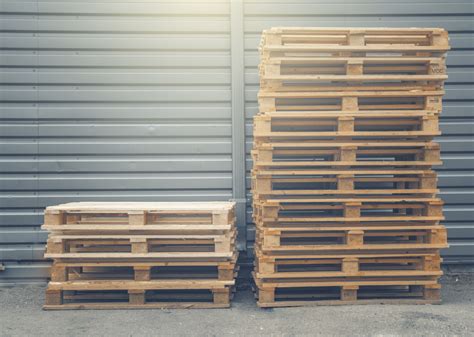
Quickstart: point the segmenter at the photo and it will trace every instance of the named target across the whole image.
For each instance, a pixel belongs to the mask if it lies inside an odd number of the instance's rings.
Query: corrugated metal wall
[[[231,1],[91,0],[0,0],[0,261],[6,269],[0,272],[0,281],[19,280],[31,281],[45,278],[47,264],[41,261],[46,234],[39,230],[44,206],[76,200],[226,200],[235,196],[239,185],[239,145],[231,142],[242,137],[244,131],[239,129],[239,119],[245,98],[247,152],[251,146],[251,118],[257,111],[257,47],[261,30],[273,26],[379,26],[402,27],[413,26],[444,27],[450,31],[453,48],[448,57],[449,75],[442,125],[444,135],[441,139],[445,165],[440,171],[440,183],[445,201],[451,247],[445,257],[452,262],[474,260],[473,191],[473,86],[474,82],[473,7],[471,0],[447,1],[297,1]],[[245,97],[238,76],[245,71]],[[251,248],[254,231],[249,224],[248,236]],[[247,156],[247,175],[252,164]],[[244,50],[237,50],[243,39]],[[239,60],[244,53],[244,66]]]
[[[41,262],[46,234],[39,231],[43,208],[49,205],[78,200],[226,200],[232,197],[231,123],[230,8],[228,1],[191,2],[171,1],[26,1],[1,1],[1,66],[0,75],[2,90],[0,110],[1,121],[1,170],[0,257],[6,267],[0,278],[27,278],[46,277],[45,264]]]

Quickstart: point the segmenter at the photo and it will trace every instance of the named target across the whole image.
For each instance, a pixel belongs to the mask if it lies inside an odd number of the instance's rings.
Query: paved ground
[[[474,336],[474,274],[457,275],[443,278],[443,305],[402,306],[388,305],[348,306],[265,309],[257,308],[250,291],[242,291],[236,295],[231,309],[197,310],[120,310],[98,311],[42,311],[41,307],[44,299],[44,286],[28,286],[9,288],[0,288],[0,336],[204,336],[402,336]]]

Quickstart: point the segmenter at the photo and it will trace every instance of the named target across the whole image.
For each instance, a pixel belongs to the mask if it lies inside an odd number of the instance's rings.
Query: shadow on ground
[[[352,306],[327,306],[294,308],[260,309],[256,306],[252,293],[248,289],[237,292],[230,309],[138,310],[65,311],[46,311],[40,310],[44,300],[44,286],[20,286],[8,288],[0,288],[0,336],[169,336],[414,336],[474,336],[474,274],[468,273],[443,277],[443,305],[374,305]]]

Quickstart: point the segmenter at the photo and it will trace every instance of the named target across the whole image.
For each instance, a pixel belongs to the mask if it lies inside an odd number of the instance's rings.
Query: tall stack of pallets
[[[447,32],[441,29],[367,29],[273,28],[264,32],[261,42],[259,113],[254,119],[254,137],[252,182],[254,218],[257,230],[255,248],[256,258],[254,276],[259,305],[263,307],[381,302],[436,303],[440,301],[440,249],[447,247],[446,229],[439,222],[443,220],[442,201],[437,198],[437,177],[431,166],[441,164],[439,145],[432,140],[439,135],[438,119],[442,106],[443,86],[446,79],[445,53],[449,48]]]
[[[54,260],[51,270],[51,281],[47,287],[45,309],[185,308],[216,308],[229,307],[235,278],[237,254],[235,242],[236,234],[234,202],[173,202],[169,203],[137,202],[80,202],[48,207],[45,212],[44,229],[50,231],[45,257]]]

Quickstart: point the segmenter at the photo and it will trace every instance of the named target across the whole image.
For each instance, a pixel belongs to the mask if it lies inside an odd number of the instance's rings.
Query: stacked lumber
[[[260,49],[260,75],[259,114],[254,117],[254,137],[252,181],[253,206],[256,231],[254,279],[259,303],[261,307],[294,306],[311,304],[415,303],[436,303],[440,301],[440,249],[447,247],[446,229],[440,223],[443,219],[442,202],[437,196],[437,176],[431,167],[441,164],[439,145],[432,139],[440,134],[438,124],[446,78],[445,53],[449,49],[447,32],[441,29],[371,29],[273,28],[263,32]]]
[[[49,207],[45,211],[44,229],[49,231],[45,257],[54,261],[51,270],[51,281],[47,286],[45,309],[185,308],[221,308],[230,306],[230,299],[235,281],[237,254],[236,245],[235,202],[114,202],[78,202]]]

